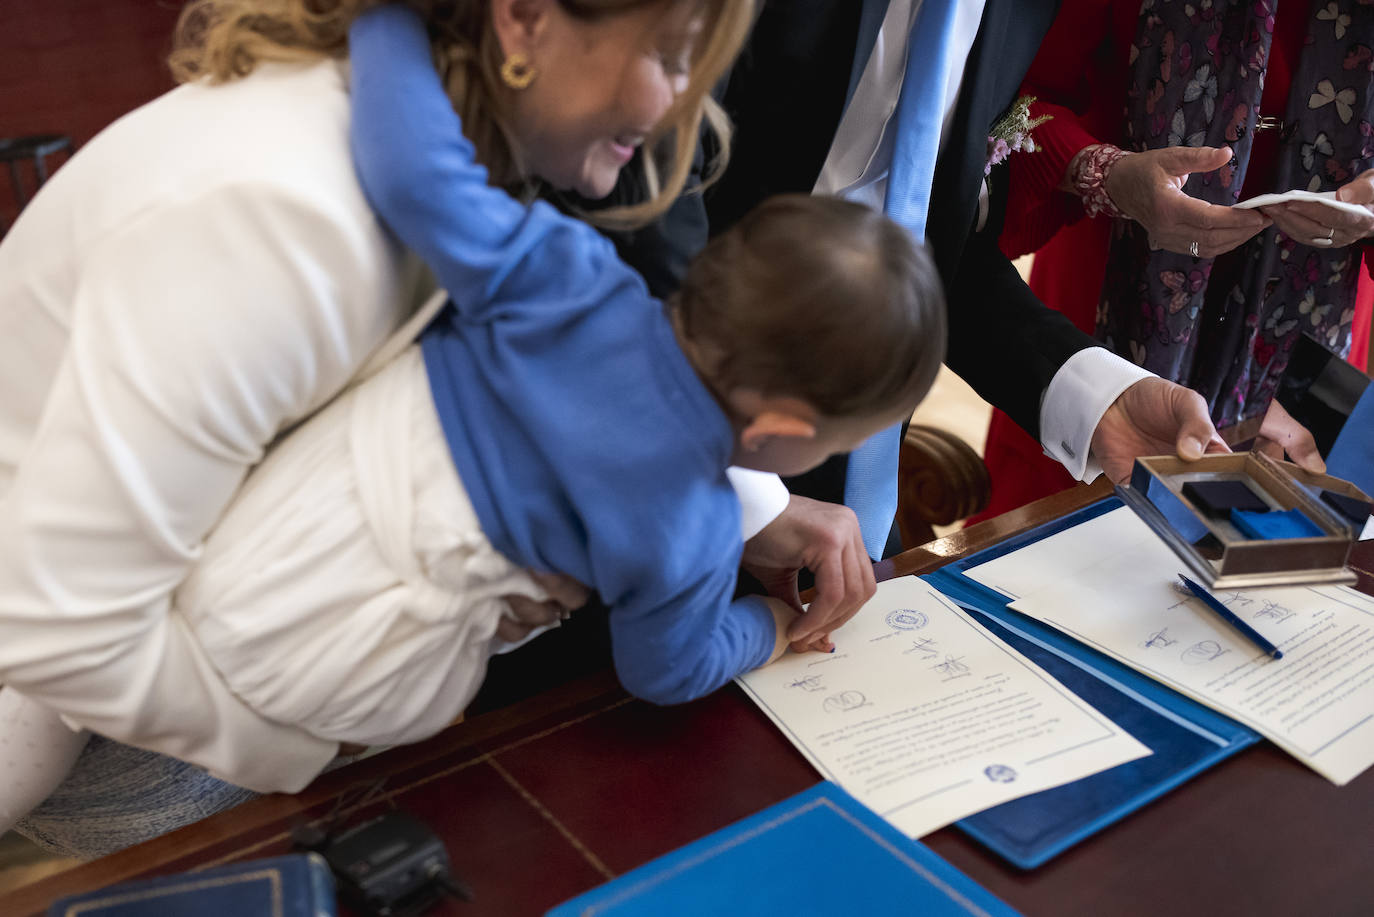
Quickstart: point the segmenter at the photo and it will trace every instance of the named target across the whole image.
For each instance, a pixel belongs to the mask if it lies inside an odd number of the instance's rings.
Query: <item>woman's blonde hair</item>
[[[711,184],[724,167],[729,154],[730,122],[709,93],[736,57],[751,25],[754,0],[556,0],[566,12],[578,19],[595,20],[646,7],[688,2],[700,8],[703,29],[694,47],[689,82],[644,147],[644,201],[597,211],[586,218],[608,228],[634,228],[655,220],[682,194],[705,121],[716,137],[715,152],[701,187]],[[357,16],[380,0],[190,0],[180,16],[169,64],[176,80],[223,82],[244,77],[262,61],[301,61],[347,55],[347,30]],[[510,187],[526,181],[510,134],[505,101],[510,96],[500,77],[502,53],[491,22],[490,0],[405,0],[426,19],[434,45],[436,60],[465,131],[495,183]]]

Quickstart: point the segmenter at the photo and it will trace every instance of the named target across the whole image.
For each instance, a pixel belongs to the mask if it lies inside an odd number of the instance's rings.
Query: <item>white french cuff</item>
[[[741,504],[741,524],[743,540],[748,541],[781,514],[789,503],[790,494],[777,474],[732,466],[726,469],[726,474]]]
[[[1068,359],[1053,377],[1044,395],[1040,415],[1041,442],[1046,454],[1063,464],[1074,478],[1081,481],[1091,481],[1101,474],[1101,466],[1090,454],[1092,436],[1106,411],[1121,393],[1137,382],[1154,374],[1101,347],[1091,347],[1080,351]]]

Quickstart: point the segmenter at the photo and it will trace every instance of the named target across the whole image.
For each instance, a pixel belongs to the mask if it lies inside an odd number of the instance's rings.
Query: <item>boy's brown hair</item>
[[[683,334],[711,358],[712,385],[720,392],[747,386],[768,395],[799,397],[824,415],[835,417],[874,414],[914,404],[928,392],[945,354],[946,318],[942,284],[931,258],[906,230],[870,208],[834,197],[783,195],[766,200],[725,233],[712,240],[692,264],[673,304]]]

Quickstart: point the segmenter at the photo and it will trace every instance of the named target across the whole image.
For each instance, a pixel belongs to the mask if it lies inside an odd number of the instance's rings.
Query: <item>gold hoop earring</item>
[[[503,81],[507,86],[517,90],[522,90],[528,87],[533,81],[537,73],[536,69],[525,54],[516,52],[507,57],[501,65],[500,74]]]

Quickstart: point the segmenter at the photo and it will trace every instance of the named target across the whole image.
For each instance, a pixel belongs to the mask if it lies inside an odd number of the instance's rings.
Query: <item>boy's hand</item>
[[[799,613],[786,601],[776,598],[763,598],[773,615],[775,623],[775,643],[766,664],[775,661],[783,655],[789,647],[788,631],[797,618]]]
[[[785,511],[746,544],[741,564],[775,597],[790,606],[798,616],[788,629],[787,638],[799,652],[809,647],[827,651],[832,647],[828,635],[849,620],[877,591],[872,566],[865,550],[855,515],[846,507],[792,495]],[[804,567],[815,574],[815,597],[804,614],[797,587],[797,572]]]
[[[820,635],[806,644],[789,641],[788,632],[798,619],[798,612],[788,603],[780,599],[770,597],[764,599],[773,615],[775,622],[775,645],[766,664],[777,660],[789,649],[798,653],[813,651],[828,653],[834,651],[834,645],[827,634]]]

